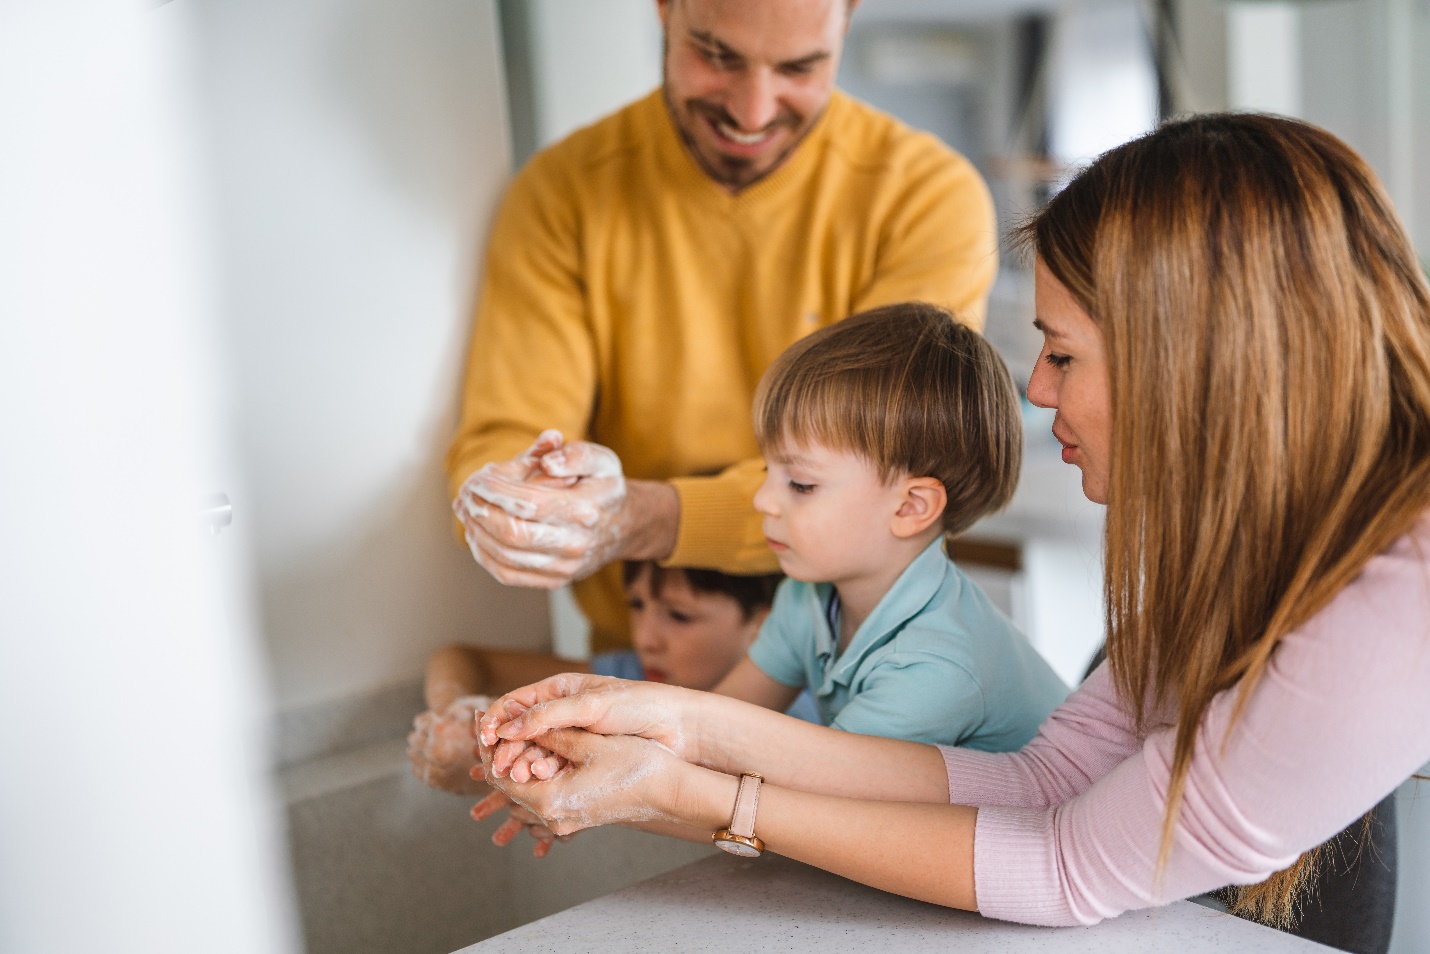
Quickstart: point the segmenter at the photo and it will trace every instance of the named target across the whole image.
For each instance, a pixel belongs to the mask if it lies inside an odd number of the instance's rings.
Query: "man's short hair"
[[[902,477],[932,477],[942,482],[949,500],[942,518],[945,532],[958,534],[984,516],[1007,505],[1016,487],[1021,465],[1022,431],[1019,401],[1006,365],[991,345],[977,333],[958,323],[950,312],[931,304],[917,302],[888,305],[858,314],[801,339],[780,355],[762,378],[755,400],[754,423],[757,440],[766,456],[786,444],[816,444],[865,457],[886,482]]]

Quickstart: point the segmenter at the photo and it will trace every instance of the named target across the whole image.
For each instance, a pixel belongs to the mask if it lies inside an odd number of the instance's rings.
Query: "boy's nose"
[[[772,478],[767,475],[766,479],[757,490],[753,498],[753,504],[756,511],[762,514],[773,516],[775,512],[772,489]]]
[[[632,646],[638,650],[656,651],[664,644],[664,636],[658,622],[652,619],[648,615],[643,618],[637,618],[632,621]]]

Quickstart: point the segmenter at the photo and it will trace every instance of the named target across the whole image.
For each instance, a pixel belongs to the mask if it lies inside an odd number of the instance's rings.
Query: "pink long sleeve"
[[[1255,884],[1349,825],[1430,759],[1430,521],[1430,515],[1378,557],[1317,616],[1283,641],[1222,749],[1235,699],[1235,689],[1214,699],[1192,760],[1170,862],[1154,884],[1174,742],[1169,726],[1135,737],[1103,667],[1049,717],[1036,738],[1019,753],[992,754],[944,748],[952,803],[980,806],[975,836],[975,881],[979,909],[989,917],[1035,924],[1084,924],[1232,884]]]

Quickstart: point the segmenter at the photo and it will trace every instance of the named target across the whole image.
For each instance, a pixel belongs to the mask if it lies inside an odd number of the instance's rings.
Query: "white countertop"
[[[1188,902],[1128,914],[1089,928],[1038,928],[984,919],[978,916],[886,894],[775,855],[748,861],[720,855],[692,864],[463,949],[459,954],[494,954],[674,951],[725,954],[772,951],[871,952],[987,954],[1036,950],[1042,954],[1143,954],[1150,951],[1312,954],[1331,949]]]

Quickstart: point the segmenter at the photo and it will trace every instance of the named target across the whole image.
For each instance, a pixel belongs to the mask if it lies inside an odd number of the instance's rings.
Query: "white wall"
[[[1301,5],[1282,0],[1278,2],[1230,3],[1226,7],[1226,18],[1229,100],[1232,108],[1297,116],[1302,112]]]
[[[538,145],[547,145],[654,90],[661,82],[661,30],[654,0],[529,0],[530,28]]]
[[[418,678],[427,653],[443,642],[464,639],[496,645],[544,645],[548,639],[544,594],[501,588],[479,569],[450,530],[443,452],[455,425],[455,406],[480,253],[489,217],[508,172],[508,138],[494,0],[175,0],[198,5],[205,29],[204,92],[221,229],[227,354],[236,386],[232,410],[245,470],[230,476],[237,534],[251,533],[278,707],[287,710],[352,697]]]
[[[0,661],[0,749],[5,759],[0,807],[0,949],[7,952],[276,952],[296,950],[262,738],[261,679],[242,552],[210,537],[199,519],[199,500],[227,454],[217,405],[222,382],[213,350],[215,321],[200,179],[183,100],[192,89],[180,67],[189,37],[175,10],[106,0],[40,0],[0,5],[0,261]]]
[[[1369,161],[1384,183],[1424,257],[1430,257],[1430,188],[1423,185],[1425,163],[1430,160],[1430,4],[1420,0],[1324,0],[1311,4],[1282,2],[1240,2],[1226,5],[1228,98],[1232,108],[1261,110],[1297,116],[1324,127],[1345,139]]]
[[[1086,164],[1103,152],[1150,130],[1158,120],[1156,79],[1147,38],[1148,25],[1138,0],[1082,0],[1060,10],[1055,19],[1048,65],[1051,153],[1061,161],[1074,165]]]
[[[1302,116],[1340,135],[1365,156],[1379,174],[1425,256],[1430,255],[1430,197],[1423,181],[1425,164],[1430,161],[1430,74],[1425,65],[1430,56],[1430,6],[1418,0],[1326,0],[1301,10]]]

